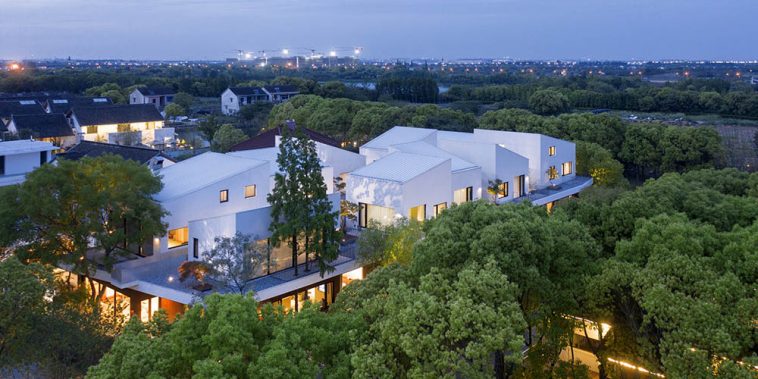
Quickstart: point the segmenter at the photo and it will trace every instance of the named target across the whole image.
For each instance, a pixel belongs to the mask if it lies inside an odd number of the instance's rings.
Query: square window
[[[245,198],[251,198],[256,196],[256,185],[249,185],[245,186]]]
[[[555,156],[556,152],[556,147],[554,146],[550,146],[548,150],[549,154],[549,156]]]
[[[220,191],[219,198],[220,203],[223,203],[228,202],[228,190],[226,189]]]
[[[572,162],[569,161],[562,164],[562,174],[563,176],[570,175],[572,172]]]

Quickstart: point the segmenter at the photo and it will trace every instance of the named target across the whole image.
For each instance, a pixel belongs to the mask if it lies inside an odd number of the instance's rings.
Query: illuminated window
[[[504,182],[500,184],[499,184],[497,188],[497,197],[499,198],[503,198],[508,196],[509,192],[509,184],[508,182]]]
[[[173,248],[175,247],[187,245],[188,241],[188,230],[187,226],[182,228],[179,228],[168,231],[168,248]]]
[[[226,190],[221,190],[219,194],[219,199],[220,203],[223,203],[228,202],[228,189],[224,189]]]
[[[87,126],[86,129],[86,134],[97,134],[98,132],[98,127],[97,125],[93,125],[91,126]]]
[[[526,195],[526,184],[525,175],[521,175],[514,178],[515,179],[514,198],[518,198],[523,196]]]
[[[572,172],[572,162],[569,161],[562,164],[562,174],[563,176],[570,175]]]
[[[426,206],[427,205],[424,204],[414,207],[409,210],[409,219],[412,220],[422,222],[426,219]]]
[[[447,203],[446,202],[442,202],[444,203],[441,203],[434,205],[434,217],[436,217],[440,215],[447,207]]]
[[[249,198],[257,196],[256,195],[256,185],[247,185],[249,186],[245,186],[245,191],[244,189],[245,197],[245,198]]]
[[[551,146],[548,148],[549,156],[554,156],[556,152],[556,150],[555,146]]]
[[[558,174],[557,170],[555,166],[550,166],[547,173],[548,173],[548,179],[551,180],[557,179],[558,175]]]
[[[364,203],[359,203],[359,227],[364,228],[368,227],[371,222],[376,222],[382,225],[391,225],[395,220],[395,211],[393,208],[377,206]]]
[[[131,128],[130,129],[130,124],[126,123],[122,124],[118,124],[117,127],[117,132],[129,132]]]
[[[460,204],[474,200],[473,199],[473,187],[467,187],[454,191],[453,198],[453,203]]]

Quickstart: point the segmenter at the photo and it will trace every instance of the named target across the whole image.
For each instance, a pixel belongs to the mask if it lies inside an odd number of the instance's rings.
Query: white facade
[[[414,214],[413,207],[425,205],[427,219],[434,217],[435,212],[457,203],[485,198],[500,204],[529,196],[536,191],[549,189],[556,192],[533,197],[534,204],[541,205],[576,193],[592,184],[590,179],[574,186],[575,172],[575,144],[543,135],[475,129],[473,133],[452,132],[396,126],[360,147],[360,154],[366,157],[367,166],[352,172],[347,180],[346,199],[359,205],[359,225],[364,226],[372,219],[382,222],[390,222],[392,218],[418,218],[418,209]],[[499,180],[502,184],[494,195],[489,192],[490,183]],[[440,165],[429,165],[434,158]],[[564,183],[571,184],[565,188],[560,187]]]
[[[58,149],[52,143],[39,141],[25,140],[19,140],[17,141],[10,141],[0,142],[0,186],[4,186],[16,184],[23,182],[27,174],[43,164],[52,161],[52,151]]]
[[[255,90],[246,91],[245,93],[235,93],[233,89],[229,88],[221,94],[221,109],[223,114],[228,115],[233,115],[240,111],[240,108],[250,104],[271,102],[271,96],[262,88],[258,88]]]

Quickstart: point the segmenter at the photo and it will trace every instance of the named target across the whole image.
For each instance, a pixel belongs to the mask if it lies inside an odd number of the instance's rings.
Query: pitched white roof
[[[451,160],[451,169],[453,172],[478,168],[479,166],[470,162],[466,161],[435,146],[425,142],[420,141],[418,142],[412,142],[403,144],[393,145],[392,148],[401,152],[436,157]]]
[[[392,145],[405,143],[419,141],[437,132],[437,130],[411,127],[396,126],[385,132],[363,145],[361,147],[374,148],[386,148]]]
[[[275,175],[278,171],[278,165],[276,161],[278,156],[279,151],[279,147],[272,147],[268,148],[263,148],[239,151],[227,153],[228,155],[241,158],[261,160],[262,161],[270,161],[270,174]]]
[[[219,153],[208,152],[164,168],[159,171],[164,187],[153,199],[160,201],[164,201],[172,199],[188,194],[222,180],[259,166],[269,163],[261,160],[241,158]]]
[[[57,149],[53,144],[49,142],[28,140],[17,140],[13,141],[0,141],[0,155],[9,155],[47,151],[51,151]]]
[[[400,152],[395,152],[375,161],[370,164],[352,172],[351,175],[403,183],[408,181],[450,160],[449,159],[426,155],[412,154]]]

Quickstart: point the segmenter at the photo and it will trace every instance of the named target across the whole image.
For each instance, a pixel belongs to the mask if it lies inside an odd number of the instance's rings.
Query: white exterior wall
[[[529,190],[543,187],[540,182],[540,178],[547,175],[542,171],[541,152],[541,136],[537,134],[510,132],[493,130],[475,129],[474,132],[475,138],[479,141],[499,144],[503,147],[527,158],[529,162],[529,170],[528,174],[531,179],[532,186],[528,187]],[[547,150],[543,154],[547,156]]]
[[[168,230],[187,227],[191,221],[209,219],[268,206],[265,195],[269,193],[269,166],[264,164],[180,197],[162,202],[161,204],[170,214],[164,217],[164,222],[168,224]],[[256,196],[251,198],[244,198],[244,186],[256,184]],[[219,201],[220,191],[225,189],[229,190],[227,202],[223,203]],[[161,238],[161,251],[167,250],[167,235]],[[193,243],[190,238],[189,244]]]
[[[40,166],[40,152],[32,152],[28,153],[24,153],[5,156],[5,175],[19,175],[28,173]]]
[[[64,137],[44,138],[40,138],[34,139],[38,141],[53,142],[56,144],[60,144],[60,147],[65,149],[76,144],[77,140],[76,136],[66,136]],[[15,123],[12,119],[7,126],[8,131],[13,135],[18,135],[18,129]]]
[[[232,237],[235,233],[239,232],[246,235],[250,235],[255,240],[267,239],[271,234],[269,228],[271,221],[270,211],[271,207],[266,205],[266,207],[199,220],[190,221],[189,225],[188,260],[199,260],[202,256],[202,252],[210,250],[215,246],[215,238],[220,237]],[[332,211],[335,212],[339,210],[340,194],[332,194],[328,196],[332,204]],[[193,239],[198,238],[198,259],[194,259],[194,246]],[[338,220],[335,220],[335,228],[337,225]]]
[[[403,208],[403,193],[402,184],[398,182],[358,176],[354,175],[349,175],[347,180],[346,191],[346,199],[351,202],[356,203],[365,203],[384,207],[393,208],[398,214]]]
[[[426,204],[426,219],[430,219],[434,217],[433,206],[440,203],[446,203],[449,208],[452,204],[453,194],[452,189],[451,160],[446,160],[445,162],[410,180],[402,185],[402,207],[399,213],[404,217],[408,218],[410,209],[419,205]]]
[[[481,198],[483,194],[482,183],[482,170],[478,167],[473,169],[463,170],[452,173],[451,180],[451,199],[455,191],[464,188],[473,187],[473,201],[477,200]],[[452,204],[451,202],[448,206]]]
[[[322,163],[333,168],[333,177],[337,177],[343,174],[351,172],[366,165],[366,158],[362,155],[343,149],[318,142],[315,142],[317,154]],[[281,141],[281,136],[275,136],[275,146],[279,148]]]
[[[131,94],[130,92],[129,98],[130,104],[144,104],[146,103],[145,98],[140,91],[139,91],[135,89]]]
[[[221,98],[221,110],[223,114],[227,115],[231,115],[239,112],[240,107],[239,106],[239,99],[229,88],[222,93]]]
[[[495,176],[491,178],[486,178],[487,182],[484,186],[488,186],[489,180],[498,179],[508,183],[508,195],[504,198],[499,200],[499,202],[504,202],[512,200],[515,193],[516,183],[516,176],[525,175],[525,182],[524,188],[527,192],[530,187],[529,160],[522,156],[499,146],[495,146]],[[488,192],[488,197],[493,198]]]
[[[575,144],[571,142],[546,136],[542,136],[541,143],[541,150],[544,154],[542,162],[542,179],[544,179],[539,186],[545,186],[549,185],[548,176],[546,172],[551,165],[555,166],[559,177],[551,182],[555,184],[559,184],[574,178],[576,169],[575,158],[576,151]],[[572,162],[572,167],[571,174],[564,176],[562,170],[562,164],[566,162]],[[549,156],[548,152],[550,146],[555,146],[556,151],[554,156]]]

